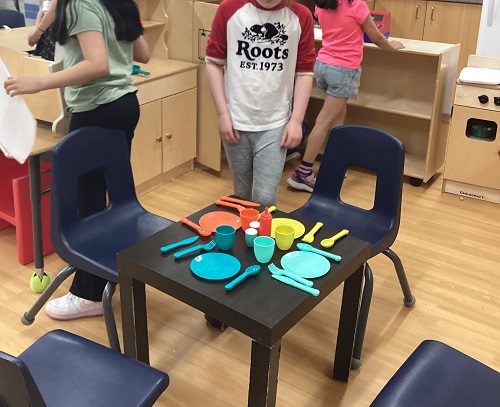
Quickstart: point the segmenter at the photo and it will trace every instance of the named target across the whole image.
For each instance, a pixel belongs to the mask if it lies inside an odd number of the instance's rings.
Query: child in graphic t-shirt
[[[363,56],[364,36],[365,32],[374,44],[383,50],[397,50],[405,47],[400,41],[388,41],[378,29],[372,19],[368,8],[364,0],[315,0],[315,13],[322,30],[322,47],[319,52],[315,64],[315,76],[318,88],[325,94],[324,104],[308,137],[306,148],[301,164],[287,180],[288,185],[296,189],[312,192],[316,178],[312,170],[313,164],[319,152],[330,129],[344,124],[348,99],[356,99],[360,83],[361,71],[361,63]]]
[[[302,139],[302,124],[309,99],[312,85],[315,54],[312,13],[304,5],[288,0],[224,0],[219,6],[213,21],[206,52],[206,66],[208,82],[218,118],[219,131],[233,177],[234,193],[242,198],[259,202],[266,206],[275,205],[287,149],[296,147]]]

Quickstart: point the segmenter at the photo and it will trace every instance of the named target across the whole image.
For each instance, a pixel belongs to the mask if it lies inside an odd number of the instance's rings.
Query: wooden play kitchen
[[[452,122],[448,143],[442,190],[466,197],[500,203],[500,136],[498,129],[500,122],[500,58],[486,57],[470,55],[468,65],[461,74],[457,82]]]

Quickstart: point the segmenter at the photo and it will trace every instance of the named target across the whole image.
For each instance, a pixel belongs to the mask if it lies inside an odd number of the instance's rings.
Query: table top
[[[0,29],[0,46],[4,46],[13,49],[17,51],[23,51],[27,52],[32,50],[36,47],[28,45],[28,35],[34,30],[34,26],[28,26],[26,27],[22,27],[16,28],[9,30]]]
[[[51,131],[52,124],[38,121],[37,128],[37,132],[35,142],[32,150],[30,155],[38,155],[47,152],[51,151],[56,144],[61,140],[62,136]]]
[[[297,289],[286,285],[272,278],[266,264],[261,264],[260,273],[248,279],[231,291],[227,292],[223,286],[243,272],[247,266],[257,263],[253,253],[253,249],[246,246],[242,228],[238,229],[234,246],[228,253],[238,258],[241,264],[240,272],[232,278],[218,281],[203,280],[190,271],[190,262],[201,252],[195,252],[176,261],[173,256],[174,251],[161,255],[160,247],[197,234],[189,227],[178,222],[118,254],[118,270],[121,277],[128,276],[154,287],[183,302],[220,320],[266,346],[271,346],[278,340],[303,317],[363,264],[369,258],[370,245],[349,235],[335,243],[333,249],[325,249],[343,257],[340,263],[331,261],[331,269],[327,274],[314,280],[314,287],[320,289],[320,295],[316,297]],[[319,245],[320,239],[333,236],[336,232],[324,226],[317,234],[313,246],[323,249]],[[217,210],[226,210],[214,204],[190,216],[190,220],[197,222],[203,214]],[[280,268],[280,259],[287,252],[276,249],[271,261]],[[195,244],[206,243],[215,237],[213,233],[210,237],[201,237]],[[273,217],[289,217],[286,213],[276,211]],[[303,221],[307,232],[314,224]],[[294,243],[291,250],[297,250]]]

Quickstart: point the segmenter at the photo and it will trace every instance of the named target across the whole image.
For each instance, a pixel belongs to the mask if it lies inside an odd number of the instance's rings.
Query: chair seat
[[[365,241],[371,244],[371,257],[375,256],[392,245],[395,239],[395,234],[388,234],[387,231],[392,229],[391,225],[386,224],[388,221],[386,216],[380,216],[376,213],[362,210],[358,208],[350,207],[344,212],[338,207],[327,206],[323,207],[309,201],[305,205],[290,213],[295,217],[308,219],[312,222],[321,222],[326,226],[339,231],[343,229],[349,230],[349,234]]]
[[[67,250],[60,250],[59,253],[63,260],[75,267],[83,269],[113,282],[118,282],[118,275],[116,270],[117,254],[137,242],[165,228],[174,222],[149,212],[138,205],[124,205],[119,208],[114,207],[107,210],[114,212],[112,216],[91,216],[79,223],[77,227],[68,231],[67,238],[71,243],[71,253]],[[115,279],[111,280],[110,276],[114,275]],[[76,253],[73,257],[73,251]]]
[[[430,340],[426,340],[420,344],[390,380],[373,402],[370,407],[470,407],[474,406],[487,407],[498,407],[500,403],[500,373],[477,361],[457,350],[441,342]]]
[[[45,335],[23,352],[19,357],[27,366],[47,406],[96,407],[105,407],[114,406],[127,407],[150,406],[168,386],[169,379],[167,374],[96,343],[62,330],[56,330]]]

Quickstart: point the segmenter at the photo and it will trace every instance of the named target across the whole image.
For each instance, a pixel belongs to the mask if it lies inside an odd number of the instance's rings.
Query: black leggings
[[[130,153],[132,140],[140,113],[136,92],[127,94],[112,102],[100,106],[93,110],[79,113],[73,113],[70,125],[70,132],[82,127],[91,126],[124,130]],[[79,179],[77,192],[78,196],[77,201],[79,217],[83,218],[101,210],[106,207],[106,187],[102,172],[90,172]],[[94,301],[101,301],[103,293],[107,280],[81,270],[77,270],[69,292],[79,297]]]

